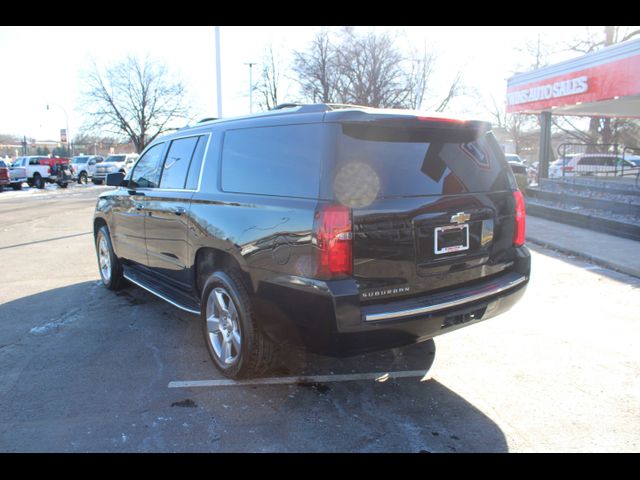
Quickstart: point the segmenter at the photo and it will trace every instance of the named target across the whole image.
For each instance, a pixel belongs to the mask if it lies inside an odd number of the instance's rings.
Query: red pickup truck
[[[9,169],[5,162],[2,160],[0,160],[0,192],[2,192],[5,186],[9,186],[11,183],[9,171]]]

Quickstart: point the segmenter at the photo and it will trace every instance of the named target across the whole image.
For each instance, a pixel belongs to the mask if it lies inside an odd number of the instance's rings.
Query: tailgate
[[[415,128],[342,124],[337,148],[338,155],[334,185],[336,199],[353,209],[353,258],[354,276],[358,282],[362,302],[376,302],[395,297],[418,295],[460,285],[471,284],[501,273],[513,265],[514,202],[513,193],[515,182],[503,155],[491,133],[463,125],[438,126],[420,125]]]

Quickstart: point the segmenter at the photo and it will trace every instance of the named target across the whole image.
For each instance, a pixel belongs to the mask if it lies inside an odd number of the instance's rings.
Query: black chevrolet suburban
[[[204,121],[156,139],[145,150],[130,173],[108,175],[107,184],[118,187],[99,196],[94,217],[95,241],[102,283],[109,289],[118,289],[126,279],[183,310],[200,316],[206,346],[216,367],[227,377],[239,378],[266,373],[282,349],[301,344],[318,354],[345,356],[419,342],[505,312],[522,297],[530,276],[530,255],[525,245],[525,202],[488,123],[421,114],[415,112],[326,104],[286,105],[264,113],[238,118]]]

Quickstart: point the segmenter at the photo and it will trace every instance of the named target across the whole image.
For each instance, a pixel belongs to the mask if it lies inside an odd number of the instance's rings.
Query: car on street
[[[283,350],[302,344],[312,352],[339,357],[412,344],[491,318],[508,310],[523,296],[530,277],[530,254],[525,245],[525,201],[489,123],[400,110],[325,104],[285,105],[263,113],[232,119],[205,121],[155,139],[144,151],[128,176],[120,172],[107,175],[106,184],[117,187],[99,195],[92,225],[100,275],[105,288],[116,290],[128,280],[181,309],[200,316],[204,341],[214,365],[228,378],[258,376],[272,368]]]
[[[105,160],[96,166],[93,173],[92,182],[95,184],[100,184],[104,183],[106,176],[111,173],[121,172],[121,173],[125,174],[129,172],[140,155],[135,154],[119,154],[108,156]]]
[[[2,192],[4,188],[11,185],[11,182],[9,168],[6,163],[2,160],[0,160],[0,192]]]
[[[524,163],[510,160],[508,163],[513,173],[518,185],[518,188],[524,193],[529,183],[528,172],[528,168]]]
[[[27,171],[25,167],[15,167],[11,164],[5,161],[3,162],[8,168],[9,171],[10,185],[14,190],[21,190],[23,183],[27,181]]]
[[[50,167],[45,162],[49,158],[45,156],[24,156],[22,157],[17,157],[15,161],[13,162],[12,167],[23,167],[26,172],[26,181],[29,186],[35,186],[36,188],[43,189],[50,176]]]
[[[79,184],[86,184],[93,176],[97,165],[105,161],[102,156],[94,155],[80,155],[72,158],[71,163],[73,174]]]
[[[571,156],[557,161],[550,165],[549,170],[549,178],[557,178],[581,175],[588,176],[619,176],[628,174],[631,172],[637,172],[637,165],[632,161],[633,157],[627,158],[621,154],[605,153],[587,153]]]

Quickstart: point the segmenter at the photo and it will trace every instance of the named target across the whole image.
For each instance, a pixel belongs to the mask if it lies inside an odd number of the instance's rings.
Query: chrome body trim
[[[125,273],[123,273],[124,278],[147,291],[155,295],[163,300],[180,309],[189,313],[196,315],[200,315],[201,312],[183,306],[175,302],[162,294],[143,284],[138,281],[133,279]]]
[[[432,313],[432,312],[462,305],[476,301],[511,289],[527,280],[526,276],[521,277],[511,281],[504,285],[458,299],[432,305],[411,309],[365,315],[364,322],[371,322],[401,318],[423,314]]]

